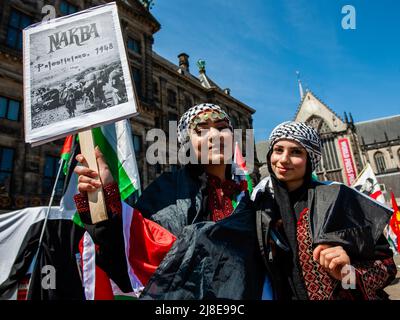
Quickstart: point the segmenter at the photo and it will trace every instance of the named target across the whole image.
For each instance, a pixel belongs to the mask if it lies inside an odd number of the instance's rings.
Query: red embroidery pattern
[[[109,213],[113,214],[113,215],[122,213],[122,207],[121,198],[119,190],[118,184],[114,182],[107,185],[103,187],[107,211]]]
[[[363,263],[356,263],[354,266],[356,270],[356,279],[359,286],[362,292],[364,299],[369,300],[376,300],[381,298],[378,295],[378,290],[384,288],[388,284],[388,280],[396,274],[396,267],[392,257],[387,259],[383,260],[368,261]]]
[[[89,212],[89,206],[87,194],[83,194],[79,193],[79,194],[74,195],[74,199],[77,210],[79,214],[84,214]]]
[[[107,212],[110,214],[121,214],[122,210],[122,207],[118,184],[114,182],[103,187],[103,189],[106,205]],[[90,212],[88,198],[86,193],[84,194],[79,193],[79,194],[74,195],[74,200],[79,214],[87,214]]]
[[[247,181],[242,180],[239,184],[232,180],[226,180],[222,182],[219,178],[212,175],[208,175],[208,206],[211,213],[211,221],[218,221],[228,216],[232,213],[234,209],[232,203],[232,198],[239,193],[247,189]]]
[[[312,239],[309,224],[309,209],[305,208],[301,214],[297,224],[297,236],[299,260],[305,284],[308,294],[310,300],[329,300],[332,298],[332,294],[338,282],[328,274],[318,262],[313,259]]]

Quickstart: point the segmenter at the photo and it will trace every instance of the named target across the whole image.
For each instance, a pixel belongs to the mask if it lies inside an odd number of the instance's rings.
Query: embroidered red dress
[[[232,180],[225,180],[223,181],[214,175],[208,174],[207,177],[208,203],[208,208],[210,212],[210,220],[214,221],[218,221],[232,214],[235,208],[234,207],[236,203],[236,199],[239,194],[247,189],[247,181],[243,180],[239,183]]]
[[[300,218],[297,223],[297,235],[299,262],[300,264],[306,289],[310,300],[353,300],[357,299],[370,300],[378,300],[382,298],[379,295],[379,289],[388,284],[394,277],[396,273],[396,268],[392,257],[380,260],[373,260],[361,262],[351,262],[354,268],[356,285],[355,289],[347,289],[342,286],[341,282],[331,277],[325,269],[317,262],[313,258],[313,252],[309,209],[305,208],[300,215]]]

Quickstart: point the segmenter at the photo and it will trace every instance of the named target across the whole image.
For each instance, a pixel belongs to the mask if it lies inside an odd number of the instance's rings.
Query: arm
[[[379,299],[383,289],[393,281],[396,275],[397,271],[393,258],[393,254],[385,237],[382,235],[378,241],[375,250],[375,255],[374,260],[358,262],[354,263],[356,274],[356,281],[357,289],[359,289],[365,299],[372,300]]]
[[[78,155],[77,160],[83,165],[76,167],[74,171],[79,175],[78,182],[78,189],[80,193],[74,196],[74,199],[81,219],[85,228],[88,232],[97,246],[96,255],[96,262],[121,289],[126,292],[132,291],[128,274],[123,233],[122,218],[121,214],[122,208],[118,186],[113,179],[109,169],[99,149],[97,147],[95,152],[99,170],[99,173],[89,169],[86,161],[82,155]],[[91,220],[87,193],[101,187],[103,187],[108,217],[109,219],[93,225]]]
[[[361,294],[363,299],[368,300],[374,300],[382,298],[384,294],[383,289],[393,281],[397,272],[395,264],[393,260],[393,254],[385,237],[382,234],[375,247],[374,257],[370,260],[357,261],[355,258],[352,264],[355,272],[355,283],[357,291]],[[335,279],[341,280],[347,274],[342,272],[344,266],[350,264],[350,259],[345,250],[340,246],[324,245],[318,245],[314,252],[314,259],[318,261]]]

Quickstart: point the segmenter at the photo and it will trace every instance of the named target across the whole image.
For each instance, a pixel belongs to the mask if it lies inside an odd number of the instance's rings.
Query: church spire
[[[300,78],[300,72],[298,71],[296,71],[299,88],[299,91],[301,100],[303,100],[304,94],[302,84]]]

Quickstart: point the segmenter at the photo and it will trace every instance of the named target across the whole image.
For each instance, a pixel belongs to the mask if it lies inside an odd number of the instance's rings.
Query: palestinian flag
[[[93,136],[95,143],[100,149],[103,154],[112,174],[114,179],[118,184],[124,207],[134,203],[140,195],[140,184],[139,173],[137,167],[130,124],[128,120],[124,120],[98,128],[92,129]],[[86,233],[80,244],[80,250],[82,258],[82,278],[86,299],[90,300],[101,299],[117,299],[133,297],[137,297],[143,288],[143,284],[133,270],[131,265],[128,260],[131,242],[131,226],[134,215],[133,210],[123,210],[122,218],[123,226],[123,233],[125,245],[126,265],[132,288],[132,292],[127,294],[123,294],[116,284],[111,281],[103,270],[96,265],[95,258],[96,246],[88,233]]]
[[[77,177],[72,171],[75,164],[73,155],[78,152],[79,145],[74,143],[74,139],[68,137],[62,150],[62,158],[68,159],[69,174],[67,175],[68,187],[61,201],[60,207],[52,207],[49,214],[41,249],[35,261],[34,257],[37,252],[38,242],[47,210],[47,207],[31,208],[0,215],[0,299],[16,299],[18,295],[18,286],[23,285],[26,291],[29,282],[30,287],[28,299],[90,299],[95,297],[89,294],[92,289],[89,284],[97,282],[87,282],[87,278],[95,275],[89,264],[83,266],[86,272],[82,274],[81,264],[83,260],[78,250],[78,245],[83,236],[84,230],[77,214],[73,197],[77,192]],[[119,186],[122,197],[124,201],[133,203],[140,193],[139,175],[136,165],[129,122],[125,120],[101,128],[93,129],[94,139],[105,156],[113,175]],[[55,290],[49,282],[49,288],[45,289],[40,285],[43,279],[42,269],[47,265],[55,266],[57,276]],[[133,210],[127,210],[123,212],[124,236],[126,246],[126,253],[130,251],[130,239]],[[141,282],[133,272],[127,259],[127,266],[134,291],[139,292],[143,286]],[[104,273],[104,278],[113,288],[112,296],[118,293],[118,288],[113,287],[111,282]],[[85,240],[85,254],[90,251],[90,241]],[[30,268],[32,273],[31,281],[26,275]],[[103,294],[108,293],[99,286],[97,290]],[[25,299],[26,293],[20,296]],[[101,280],[100,276],[94,279]]]
[[[26,300],[29,294],[29,299],[49,300],[54,299],[83,299],[83,289],[77,261],[79,259],[78,244],[83,234],[84,230],[73,222],[76,209],[72,198],[76,191],[77,182],[75,176],[70,176],[59,206],[51,207],[48,212],[48,207],[32,207],[0,215],[0,299],[11,299]],[[62,151],[62,158],[70,163],[72,159],[70,155],[73,151],[73,136],[67,138]],[[42,246],[38,252],[38,246],[47,212],[48,216],[43,235]],[[42,282],[47,274],[49,283],[47,288],[42,287]],[[53,273],[57,274],[55,278],[51,278]],[[47,265],[55,268],[45,268]]]
[[[247,181],[249,194],[251,195],[253,188],[252,181],[247,169],[246,164],[246,163],[243,158],[238,142],[235,142],[234,158],[232,168],[232,172],[234,180],[239,181],[244,179]]]
[[[75,136],[71,135],[66,137],[64,143],[63,147],[61,151],[61,159],[65,160],[64,161],[64,164],[63,171],[66,176],[68,169],[68,164],[71,157],[71,153],[73,145],[74,137]]]
[[[398,252],[399,252],[400,244],[400,212],[393,192],[391,192],[391,197],[392,207],[394,212],[389,223],[389,227],[388,234],[390,239],[389,239],[391,243],[396,250]]]
[[[87,232],[85,234],[80,244],[80,250],[82,257],[82,273],[83,283],[85,290],[85,296],[87,300],[121,300],[134,299],[138,297],[161,262],[172,246],[176,239],[174,235],[153,221],[144,218],[139,211],[135,210],[127,204],[123,202],[123,219],[129,218],[130,220],[125,220],[123,224],[127,231],[124,230],[125,241],[126,263],[132,289],[132,292],[124,293],[108,276],[105,271],[96,264],[96,253],[97,247]],[[118,261],[123,265],[124,261]]]
[[[84,230],[73,223],[72,218],[77,209],[61,207],[51,207],[49,213],[41,249],[37,257],[36,257],[40,235],[42,230],[48,207],[32,207],[0,215],[0,299],[25,300],[27,295],[28,284],[30,284],[31,299],[83,299],[83,291],[78,267],[76,261],[76,255],[78,251],[78,244]],[[47,275],[49,280],[47,289],[43,288],[42,282]],[[54,269],[43,269],[45,265],[54,267]]]

